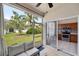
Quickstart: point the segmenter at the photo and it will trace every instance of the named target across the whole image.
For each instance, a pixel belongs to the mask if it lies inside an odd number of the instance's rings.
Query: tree
[[[29,21],[31,27],[34,23],[34,27],[36,22],[37,21],[34,21],[39,19],[31,14],[27,13],[26,18],[28,23]]]
[[[9,30],[10,29],[14,29],[14,25],[12,24],[12,20],[6,20],[4,21],[5,23],[4,24],[6,32],[7,34]]]
[[[9,29],[11,27],[18,30],[20,34],[24,28],[25,29],[26,20],[24,16],[26,15],[19,15],[17,12],[13,11],[13,16],[12,16],[10,21],[9,22],[8,27],[9,25]]]
[[[18,30],[20,34],[22,31],[23,30],[27,27],[32,27],[33,23],[35,27],[35,20],[38,20],[38,18],[33,16],[32,14],[28,14],[28,13],[25,15],[19,15],[17,12],[13,11],[13,16],[12,16],[10,21],[7,23],[7,27],[9,28],[13,28]],[[26,22],[31,23],[29,25],[27,24],[26,23]]]
[[[30,27],[26,33],[29,34],[33,34],[31,33],[37,34],[41,33],[41,27],[40,26],[36,24],[36,22],[38,19],[38,18],[30,14],[27,14],[27,18],[26,16],[28,22],[30,23]],[[32,25],[33,25],[33,26],[32,27]]]

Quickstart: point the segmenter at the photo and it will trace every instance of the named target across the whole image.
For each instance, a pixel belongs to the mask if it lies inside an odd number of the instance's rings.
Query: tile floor
[[[77,43],[68,42],[64,41],[58,40],[58,49],[60,49],[60,50],[72,55],[77,55]],[[53,46],[51,47],[56,48],[56,40],[52,40],[50,46]]]
[[[58,51],[54,48],[52,48],[56,46],[55,41],[53,42],[55,43],[50,45],[52,46],[46,46],[44,50],[40,52],[40,56],[65,56],[76,55],[77,53],[77,44],[75,43],[63,41],[59,40],[58,43],[58,49],[59,47],[60,51]],[[19,56],[27,56],[26,52],[23,53],[18,55]],[[54,44],[55,44],[55,45],[54,46]]]
[[[52,48],[52,47],[47,45],[46,47],[45,45],[45,49],[40,52],[40,56],[69,56],[69,54],[64,53],[60,51],[58,51],[54,48]],[[18,55],[19,56],[27,56],[26,52],[23,53]]]
[[[77,43],[68,42],[59,40],[58,43],[58,48],[70,54],[75,55],[77,54]]]

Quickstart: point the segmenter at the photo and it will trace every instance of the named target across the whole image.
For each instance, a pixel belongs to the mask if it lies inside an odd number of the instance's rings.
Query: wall
[[[75,18],[65,19],[57,22],[60,24],[72,23],[76,23],[78,21],[77,18],[76,16]]]
[[[79,16],[78,19],[78,30],[77,28],[78,32],[78,38],[77,36],[78,39],[78,43],[79,41],[79,29],[78,31],[79,27]],[[79,42],[77,46],[78,48],[77,47],[78,54],[79,56]]]

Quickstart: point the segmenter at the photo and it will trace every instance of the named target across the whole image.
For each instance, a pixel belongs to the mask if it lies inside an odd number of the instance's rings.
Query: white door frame
[[[79,56],[79,15],[78,17],[78,30],[77,28],[78,32],[78,38],[77,36],[78,39],[77,50]]]
[[[2,37],[4,32],[3,28],[4,30],[4,17],[3,13],[4,15],[3,10],[3,5],[4,4],[0,3],[0,37],[1,49],[2,49],[1,52],[2,55],[5,55],[5,50],[3,37]]]
[[[72,18],[77,18],[77,23],[79,24],[79,22],[78,22],[79,20],[78,20],[78,16],[71,16],[71,17],[66,17],[66,18],[63,18],[60,20],[59,21],[66,20],[67,19],[71,20]],[[78,49],[77,49],[77,56],[79,54],[79,34],[78,34],[78,37],[77,40],[78,42],[77,42],[77,47]],[[79,33],[79,30],[78,30],[78,33]],[[79,25],[77,25],[79,27]],[[79,29],[79,28],[78,28]],[[58,48],[59,49],[59,48]],[[75,55],[75,54],[74,55]]]
[[[57,49],[59,49],[58,46],[58,21],[60,21],[68,19],[77,18],[78,22],[77,20],[78,26],[77,24],[78,28],[78,33],[77,42],[78,40],[77,47],[77,55],[79,55],[79,15],[74,15],[76,16],[70,16],[68,17],[55,19],[47,21],[47,22],[52,21],[56,21],[56,25],[57,23],[56,27],[57,25],[56,32],[57,36],[56,34],[57,38],[57,43],[56,46],[57,44]]]

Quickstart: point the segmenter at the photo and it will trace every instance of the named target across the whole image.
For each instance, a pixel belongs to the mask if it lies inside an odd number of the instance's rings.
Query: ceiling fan
[[[47,3],[50,9],[51,8],[53,7],[53,4],[51,3]],[[35,6],[38,7],[43,3],[39,3]]]

